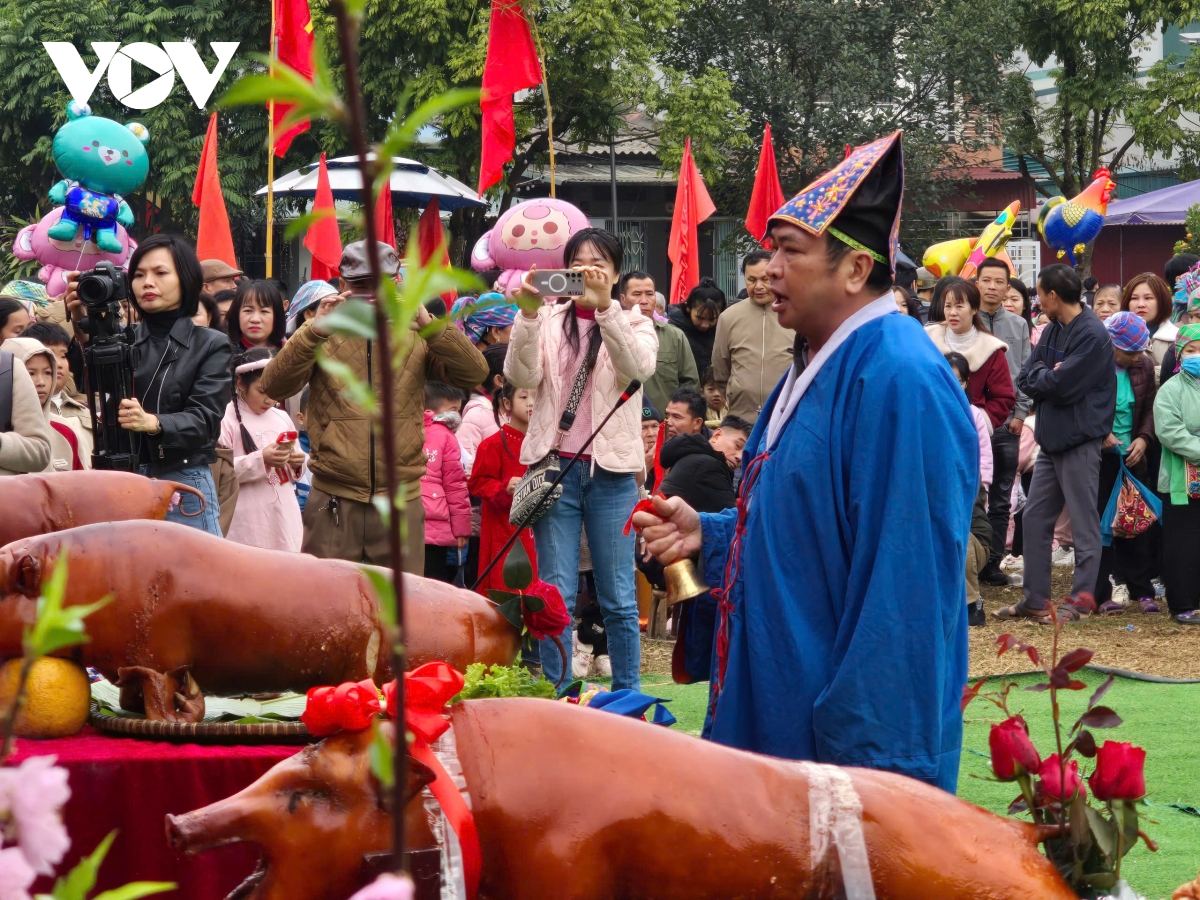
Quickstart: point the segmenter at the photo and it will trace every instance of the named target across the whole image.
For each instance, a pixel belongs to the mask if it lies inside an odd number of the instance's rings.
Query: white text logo
[[[212,42],[210,46],[218,61],[210,73],[191,42],[165,42],[160,46],[144,42],[131,43],[122,47],[119,42],[90,42],[98,61],[94,70],[89,71],[76,47],[69,42],[42,42],[76,104],[85,105],[107,69],[110,90],[122,104],[132,109],[145,110],[161,104],[174,88],[174,77],[177,72],[198,108],[203,108],[238,47],[239,42]],[[132,88],[132,65],[135,61],[160,76],[136,90]]]

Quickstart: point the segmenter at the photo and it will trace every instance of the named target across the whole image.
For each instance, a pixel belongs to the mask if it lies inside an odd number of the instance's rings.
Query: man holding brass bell
[[[702,576],[718,601],[708,736],[716,742],[781,757],[891,770],[955,791],[962,732],[959,698],[967,675],[967,623],[964,603],[965,550],[978,478],[977,442],[967,401],[947,363],[912,318],[898,314],[891,292],[904,181],[900,132],[855,150],[776,213],[768,227],[775,249],[767,270],[780,325],[796,331],[795,363],[768,399],[747,446],[737,509],[700,515],[678,498],[654,498],[653,510],[634,513],[650,552],[665,564],[699,556]]]

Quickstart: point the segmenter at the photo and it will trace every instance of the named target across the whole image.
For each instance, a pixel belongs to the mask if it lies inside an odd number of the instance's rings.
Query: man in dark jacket
[[[660,490],[664,496],[682,496],[691,507],[701,512],[717,512],[736,506],[736,495],[733,484],[733,473],[740,464],[742,452],[753,427],[744,420],[730,415],[707,437],[700,434],[681,434],[672,438],[663,445],[660,457],[661,466],[669,472],[664,478]]]
[[[1101,543],[1097,500],[1102,442],[1111,431],[1116,401],[1116,372],[1110,337],[1102,322],[1082,302],[1082,285],[1076,273],[1067,265],[1057,264],[1041,269],[1036,286],[1042,310],[1052,319],[1018,377],[1017,387],[1036,404],[1035,438],[1042,449],[1035,466],[1024,517],[1024,601],[996,612],[997,617],[1049,620],[1051,549],[1054,525],[1065,504],[1070,512],[1075,543],[1075,569],[1071,600],[1077,605],[1091,605],[1100,565]],[[1071,604],[1064,604],[1059,614],[1076,620],[1078,613]]]

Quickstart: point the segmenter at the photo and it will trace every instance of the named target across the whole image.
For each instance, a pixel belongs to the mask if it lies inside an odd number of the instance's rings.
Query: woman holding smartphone
[[[586,450],[584,444],[634,378],[643,382],[656,371],[657,337],[652,321],[635,308],[627,312],[612,297],[623,259],[620,242],[606,230],[587,228],[572,235],[564,250],[565,265],[583,274],[583,296],[563,298],[532,313],[526,304],[515,318],[505,365],[505,376],[517,389],[536,389],[534,407],[520,454],[521,465],[532,466],[556,449],[564,467],[573,455],[582,457],[563,482],[563,494],[533,527],[541,579],[557,587],[571,609],[577,591],[581,530],[586,526],[599,602],[603,615],[612,665],[613,689],[639,689],[640,635],[634,577],[634,536],[621,533],[638,497],[637,474],[644,467],[640,404],[632,401],[619,409]],[[552,641],[542,641],[541,656],[544,674],[555,683],[563,672],[559,651]],[[530,272],[520,292],[530,298],[538,296]],[[574,405],[574,422],[561,431],[563,413]],[[572,655],[571,627],[561,636],[569,660]],[[581,392],[572,390],[577,382],[584,384]]]
[[[300,552],[303,535],[301,512],[293,483],[303,474],[306,456],[297,445],[298,431],[288,414],[277,407],[261,388],[261,376],[274,353],[266,348],[254,348],[233,356],[234,396],[225,413],[221,433],[222,444],[233,448],[235,472],[238,480],[238,500],[228,534],[230,540],[267,549]]]
[[[215,447],[221,419],[230,397],[230,346],[226,335],[194,325],[204,273],[192,247],[178,235],[158,234],[145,239],[132,254],[127,267],[131,303],[137,320],[127,332],[139,354],[133,380],[135,396],[121,401],[117,422],[123,429],[141,434],[140,471],[149,477],[175,481],[197,488],[205,498],[203,509],[197,496],[183,495],[180,506],[168,511],[167,519],[221,536],[218,499],[209,464],[216,460]],[[66,305],[75,323],[83,318],[85,311],[77,293],[79,273],[69,275]]]

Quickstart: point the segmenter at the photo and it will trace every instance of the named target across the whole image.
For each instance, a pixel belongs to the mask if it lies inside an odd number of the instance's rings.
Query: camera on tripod
[[[108,261],[101,261],[92,269],[82,273],[78,280],[77,295],[88,314],[80,325],[93,341],[99,340],[104,341],[115,339],[121,330],[121,301],[128,299],[128,286],[125,272]]]
[[[121,302],[129,297],[126,273],[107,260],[79,276],[76,293],[87,313],[80,326],[89,339],[84,352],[89,406],[94,424],[95,447],[92,456],[93,468],[137,472],[140,464],[141,434],[121,428],[117,420],[121,400],[135,397],[133,380],[138,358],[137,348],[128,341],[121,323]]]

